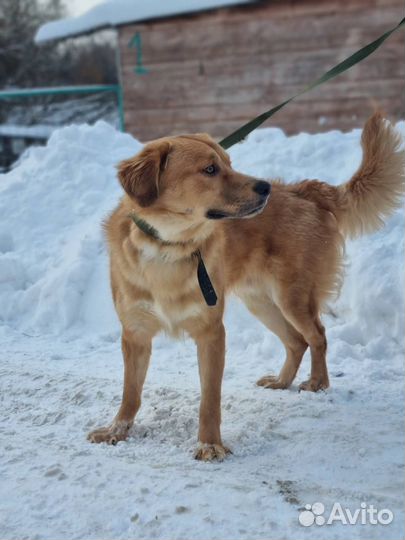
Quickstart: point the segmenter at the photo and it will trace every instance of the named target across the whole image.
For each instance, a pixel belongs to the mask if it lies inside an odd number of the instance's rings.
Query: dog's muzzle
[[[249,203],[240,207],[237,213],[231,213],[218,209],[209,209],[206,213],[206,217],[209,219],[213,219],[217,220],[222,219],[232,219],[252,217],[260,213],[266,205],[270,196],[271,190],[271,184],[265,181],[257,181],[253,187],[253,191],[259,195],[260,199],[253,204]]]

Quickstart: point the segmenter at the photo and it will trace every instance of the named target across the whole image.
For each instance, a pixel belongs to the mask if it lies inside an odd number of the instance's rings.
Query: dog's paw
[[[128,436],[128,432],[132,424],[129,422],[125,422],[121,421],[119,422],[115,422],[110,426],[103,428],[99,428],[93,431],[88,434],[87,439],[92,443],[99,443],[104,442],[110,445],[116,445],[120,441],[125,440]]]
[[[302,382],[299,386],[299,391],[307,391],[316,392],[320,390],[326,390],[329,386],[329,382],[327,379],[326,381],[322,379],[309,379],[309,380]]]
[[[277,376],[271,375],[267,375],[269,376],[265,376],[258,380],[256,384],[265,388],[278,389],[285,389],[289,387],[291,383],[289,381],[285,381],[281,379]]]
[[[194,458],[197,460],[206,461],[211,461],[215,460],[219,461],[223,461],[228,454],[232,454],[231,450],[221,444],[214,444],[202,443],[200,442],[194,454]]]

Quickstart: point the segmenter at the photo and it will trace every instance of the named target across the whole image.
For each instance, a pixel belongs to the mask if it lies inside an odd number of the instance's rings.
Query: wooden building
[[[176,12],[176,0],[160,2],[167,9],[163,14],[157,8],[159,2],[150,0],[156,10],[149,14],[135,7],[141,2],[128,0],[133,9],[104,23],[93,16],[89,18],[93,23],[66,28],[61,20],[41,28],[38,35],[39,40],[79,35],[110,26],[117,27],[120,77],[123,90],[126,130],[144,141],[168,134],[205,131],[216,137],[224,136],[248,120],[299,91],[309,82],[398,23],[404,15],[404,0],[265,0],[253,2],[208,2],[209,10],[203,0],[190,0],[190,12]],[[302,131],[316,132],[334,129],[348,130],[361,126],[374,107],[381,107],[394,121],[405,117],[404,85],[405,79],[405,31],[397,31],[376,53],[338,78],[304,95],[281,111],[266,124],[280,127],[290,134]],[[172,3],[174,8],[165,13]]]

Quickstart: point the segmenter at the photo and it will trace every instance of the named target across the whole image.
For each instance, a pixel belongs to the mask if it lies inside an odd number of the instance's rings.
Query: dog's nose
[[[268,196],[270,192],[271,187],[269,183],[265,181],[257,181],[253,187],[253,191],[262,196]]]

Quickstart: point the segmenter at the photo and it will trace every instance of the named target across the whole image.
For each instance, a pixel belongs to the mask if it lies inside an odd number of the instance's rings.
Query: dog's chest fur
[[[139,249],[136,257],[126,265],[125,280],[130,282],[135,288],[146,293],[139,296],[125,294],[117,306],[125,320],[126,324],[137,329],[141,325],[152,325],[158,323],[159,328],[176,337],[185,331],[187,321],[201,317],[206,308],[202,294],[198,284],[197,273],[197,261],[195,257],[190,257],[178,260],[170,260],[170,257],[155,250],[153,246],[147,245],[146,249]]]

